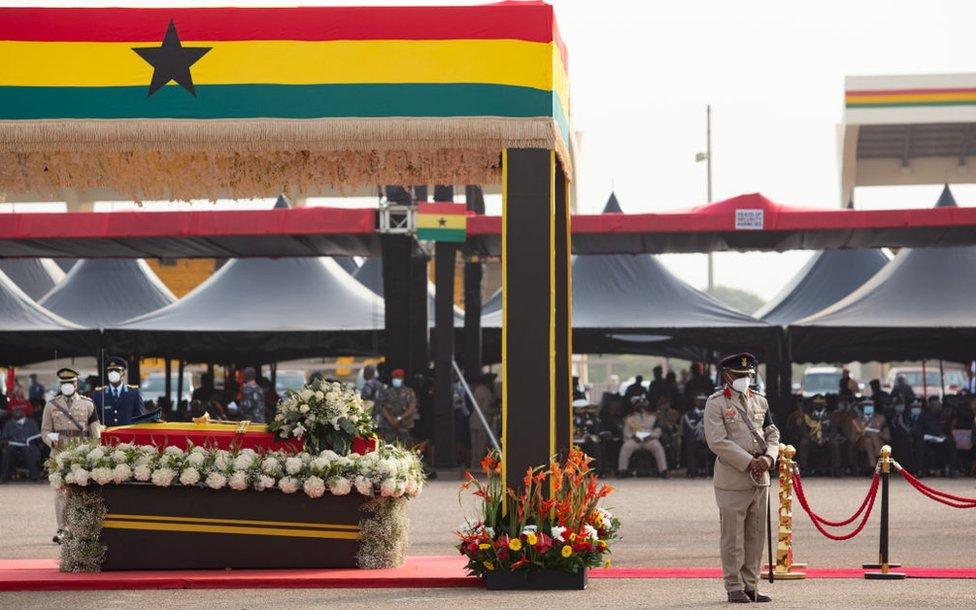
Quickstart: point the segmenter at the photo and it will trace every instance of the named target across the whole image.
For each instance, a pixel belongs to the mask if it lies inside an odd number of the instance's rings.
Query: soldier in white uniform
[[[757,590],[766,526],[763,522],[770,483],[769,471],[778,456],[779,431],[772,423],[766,398],[749,387],[758,362],[750,353],[740,353],[721,360],[723,389],[709,397],[704,410],[704,429],[707,445],[717,455],[713,480],[720,517],[721,534],[720,547],[724,582],[730,603],[769,602],[770,598]]]
[[[41,437],[51,448],[51,457],[56,456],[58,452],[69,445],[73,439],[98,438],[100,434],[99,420],[92,400],[77,393],[78,373],[70,368],[63,368],[56,372],[61,384],[59,394],[46,404],[42,415]],[[63,490],[55,490],[55,510],[58,529],[53,541],[60,544],[63,533]]]

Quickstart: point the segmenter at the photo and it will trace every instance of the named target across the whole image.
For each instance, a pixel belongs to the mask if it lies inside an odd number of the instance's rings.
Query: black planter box
[[[576,573],[544,569],[529,571],[520,570],[516,571],[498,570],[485,573],[485,582],[488,590],[584,590],[587,586],[587,570],[584,569]]]
[[[301,491],[287,495],[277,490],[257,491],[175,486],[163,488],[147,484],[101,486],[106,512],[101,540],[107,548],[102,570],[301,568],[354,568],[359,547],[360,506],[368,499],[357,494],[311,498]]]

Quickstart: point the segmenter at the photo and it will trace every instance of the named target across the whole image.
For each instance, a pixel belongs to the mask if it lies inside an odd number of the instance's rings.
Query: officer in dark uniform
[[[128,385],[124,383],[126,379],[126,360],[120,357],[112,357],[107,360],[106,368],[109,385],[96,388],[92,396],[96,411],[103,424],[107,427],[127,425],[133,422],[134,418],[144,413],[144,403],[137,385]]]

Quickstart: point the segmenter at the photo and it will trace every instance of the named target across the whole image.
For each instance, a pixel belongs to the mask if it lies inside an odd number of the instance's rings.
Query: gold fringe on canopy
[[[108,189],[137,201],[161,199],[174,200],[265,197],[280,192],[296,195],[382,184],[492,184],[500,182],[500,155],[502,148],[554,148],[568,166],[569,157],[552,119],[512,119],[487,117],[472,119],[175,120],[124,120],[0,121],[0,192],[8,197],[21,193],[57,197],[65,189]]]

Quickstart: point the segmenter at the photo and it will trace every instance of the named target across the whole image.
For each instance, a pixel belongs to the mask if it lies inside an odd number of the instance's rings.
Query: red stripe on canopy
[[[0,8],[0,40],[33,41],[143,42],[161,40],[170,20],[174,20],[181,41],[273,40],[323,41],[328,40],[434,40],[459,39],[511,39],[546,43],[554,40],[554,20],[552,7],[542,2],[504,2],[479,6],[432,7],[317,7],[261,8]],[[565,64],[565,49],[561,41],[557,41]]]
[[[281,235],[353,235],[372,234],[376,232],[375,209],[315,207],[310,208],[234,211],[205,211],[143,212],[135,211],[104,213],[74,212],[54,214],[48,213],[25,213],[3,214],[0,224],[0,239],[12,240],[126,238],[244,236]]]

